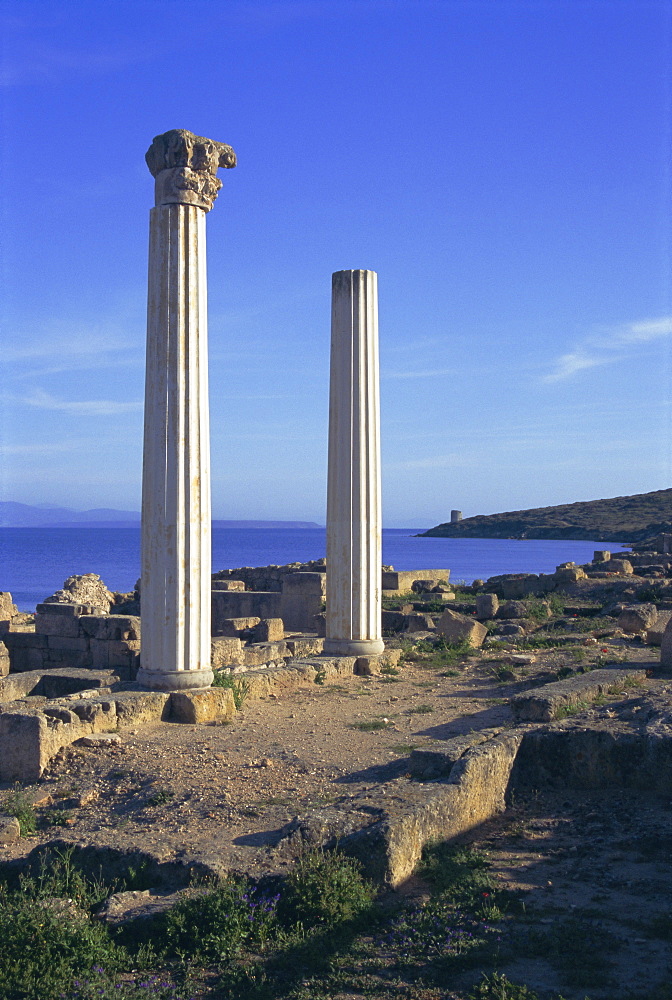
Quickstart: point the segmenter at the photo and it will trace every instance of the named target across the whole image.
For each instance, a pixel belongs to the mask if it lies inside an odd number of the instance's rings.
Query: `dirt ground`
[[[194,726],[166,723],[147,725],[119,733],[119,745],[68,747],[54,759],[38,788],[53,801],[38,807],[38,833],[0,848],[0,862],[15,858],[56,837],[83,843],[147,851],[160,860],[201,861],[220,872],[243,871],[256,876],[285,870],[294,859],[282,837],[287,824],[313,807],[342,800],[387,780],[410,781],[407,756],[413,748],[439,747],[446,738],[476,730],[493,736],[514,724],[507,699],[516,692],[554,679],[556,670],[608,652],[620,660],[650,666],[654,675],[641,687],[590,709],[571,720],[586,725],[636,725],[637,713],[647,699],[672,703],[672,680],[654,676],[658,651],[637,643],[604,640],[608,645],[589,648],[584,655],[563,647],[531,652],[532,663],[511,666],[508,653],[479,652],[444,670],[429,667],[422,658],[402,665],[397,672],[378,677],[349,677],[281,697],[246,702],[232,723]],[[585,942],[605,955],[607,964],[597,962],[590,1000],[646,995],[669,969],[672,937],[670,803],[640,793],[617,791],[597,793],[542,793],[514,801],[507,812],[467,838],[486,851],[503,886],[523,893],[527,917],[517,926],[534,930],[536,944],[522,948],[527,957],[502,968],[514,979],[536,989],[556,989],[568,1000],[583,1000],[586,990],[574,987],[563,961]],[[567,937],[566,954],[549,958],[543,929],[560,926]],[[414,877],[398,893],[422,898],[423,884]],[[12,790],[4,785],[0,797]]]

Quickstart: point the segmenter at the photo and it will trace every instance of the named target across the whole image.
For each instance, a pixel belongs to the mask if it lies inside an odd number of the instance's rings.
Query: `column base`
[[[154,671],[139,669],[135,682],[148,689],[164,691],[172,691],[209,688],[212,684],[214,677],[213,671],[209,669],[176,671]]]
[[[326,655],[349,656],[365,656],[376,655],[382,653],[385,647],[382,639],[359,640],[349,639],[338,639],[326,637],[322,653]]]

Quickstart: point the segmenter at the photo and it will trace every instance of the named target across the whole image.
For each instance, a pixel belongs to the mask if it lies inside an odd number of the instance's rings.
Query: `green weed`
[[[35,832],[37,827],[37,819],[34,807],[26,794],[17,783],[4,802],[3,807],[5,812],[9,815],[15,817],[19,823],[21,836],[26,836]]]
[[[583,701],[577,701],[573,703],[561,706],[555,711],[554,716],[555,719],[563,719],[577,714],[590,708],[590,703]]]
[[[166,804],[174,798],[175,794],[173,790],[166,788],[158,788],[150,794],[145,803],[146,806],[152,807]]]
[[[0,898],[0,1000],[18,997],[28,1000],[46,1000],[63,994],[77,976],[89,972],[93,966],[101,964],[112,971],[128,963],[126,953],[112,941],[106,928],[90,919],[67,899],[28,899],[19,892],[12,893],[2,892]]]
[[[408,714],[412,715],[415,714],[428,714],[434,711],[434,706],[427,704],[423,704],[414,707],[408,710]]]
[[[230,878],[214,889],[182,900],[168,912],[162,938],[165,955],[211,963],[226,964],[239,955],[245,946],[263,950],[274,926],[277,897],[266,896],[242,879]]]
[[[250,689],[249,681],[245,678],[241,678],[224,671],[215,671],[212,686],[227,688],[231,689],[236,710],[240,710],[243,706]]]
[[[526,986],[513,984],[502,974],[495,972],[490,976],[484,975],[482,980],[469,995],[469,1000],[539,1000],[538,995]]]
[[[302,856],[288,876],[286,893],[281,900],[281,912],[287,918],[306,927],[331,927],[352,919],[370,906],[375,894],[375,888],[362,877],[360,864],[355,860],[337,852],[313,851]]]
[[[50,811],[45,818],[48,826],[63,827],[69,825],[69,821],[72,817],[71,811],[64,809],[57,808]]]

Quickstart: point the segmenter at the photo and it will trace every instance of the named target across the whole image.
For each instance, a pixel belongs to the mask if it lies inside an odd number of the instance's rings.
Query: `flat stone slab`
[[[517,694],[509,700],[516,721],[550,722],[566,709],[578,709],[602,695],[615,693],[630,685],[638,684],[646,680],[646,670],[641,667],[632,666],[623,668],[607,668],[595,670],[581,675],[544,685],[534,690]]]
[[[232,719],[236,712],[232,689],[217,686],[211,688],[188,691],[175,692],[171,694],[170,716],[173,721],[191,724],[205,723],[222,719],[227,720]]]
[[[505,809],[506,795],[512,768],[525,733],[523,728],[517,732],[502,734],[470,748],[464,745],[465,752],[453,764],[448,778],[431,783],[407,782],[401,785],[397,782],[384,783],[378,789],[354,797],[341,804],[314,810],[294,820],[286,830],[286,837],[293,845],[327,848],[336,848],[360,861],[366,875],[379,884],[397,886],[411,875],[426,844],[456,837],[472,829]]]
[[[87,747],[96,748],[120,745],[122,741],[120,735],[113,733],[95,733],[81,738],[75,741],[76,744]]]

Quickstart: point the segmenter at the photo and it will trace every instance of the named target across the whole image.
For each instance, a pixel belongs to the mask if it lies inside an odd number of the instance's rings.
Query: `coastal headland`
[[[486,515],[477,515],[453,522],[442,523],[422,533],[421,537],[529,539],[590,539],[613,542],[641,542],[672,529],[672,488],[648,493]]]

